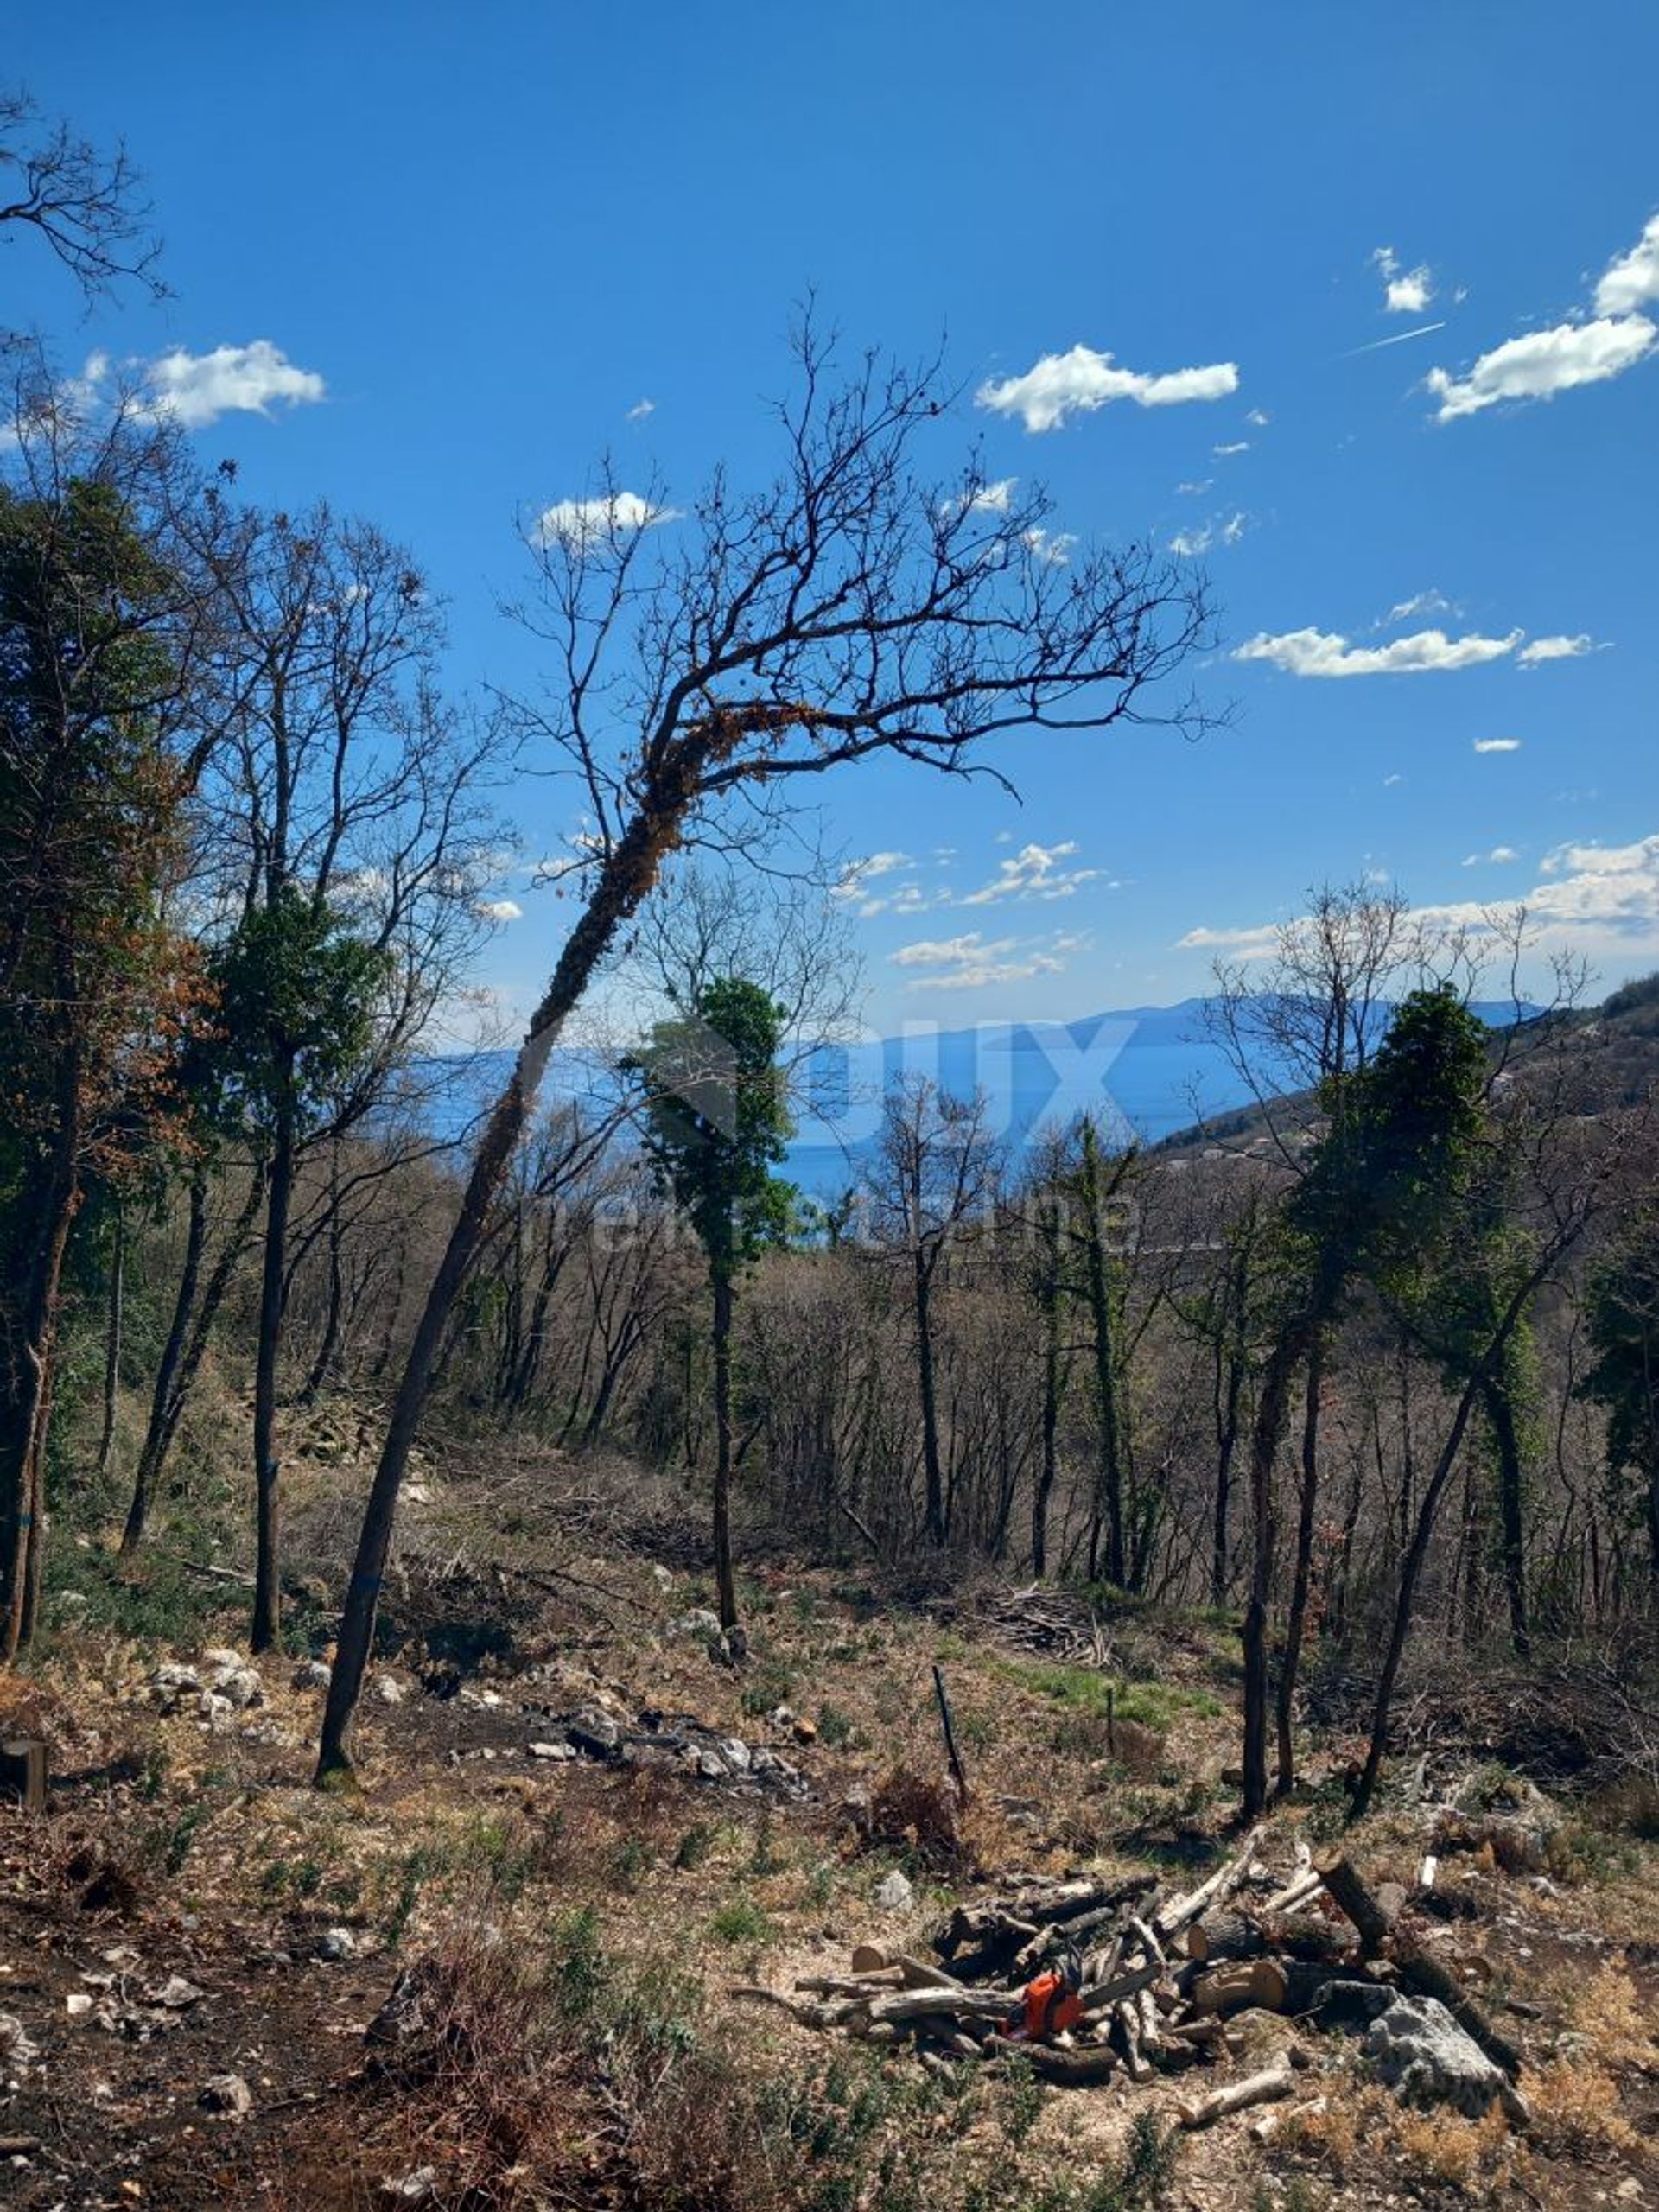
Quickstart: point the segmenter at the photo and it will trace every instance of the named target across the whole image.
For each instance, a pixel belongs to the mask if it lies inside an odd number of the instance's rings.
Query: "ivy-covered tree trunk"
[[[433,1370],[448,1319],[487,1227],[489,1213],[528,1120],[550,1052],[600,961],[654,882],[661,852],[681,817],[641,813],[607,856],[587,906],[563,947],[555,971],[480,1138],[455,1224],[431,1284],[405,1361],[368,1500],[342,1614],[320,1742],[316,1779],[320,1784],[351,1773],[349,1737],[366,1670],[403,1476],[429,1392]]]
[[[257,1344],[253,1440],[257,1499],[257,1545],[251,1648],[257,1655],[274,1647],[280,1635],[281,1493],[276,1440],[276,1398],[285,1287],[285,1268],[296,1140],[292,1055],[277,1071],[276,1109],[270,1162],[262,1286]]]
[[[10,1357],[3,1432],[0,1433],[0,1656],[9,1665],[32,1638],[38,1611],[46,1532],[46,1467],[64,1258],[80,1197],[79,1170],[82,1128],[81,1059],[78,1045],[72,1040],[57,1055],[54,1128],[49,1147],[34,1171],[35,1189],[25,1216],[31,1224],[33,1245]]]
[[[1519,1415],[1507,1376],[1498,1374],[1487,1385],[1483,1395],[1493,1442],[1497,1482],[1503,1567],[1513,1647],[1519,1656],[1527,1656],[1531,1647],[1526,1566],[1524,1485],[1525,1472]]]

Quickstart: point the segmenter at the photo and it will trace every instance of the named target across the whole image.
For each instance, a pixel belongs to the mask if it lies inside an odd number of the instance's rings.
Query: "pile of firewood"
[[[1228,2018],[1249,2007],[1351,2026],[1402,1988],[1438,1998],[1497,2063],[1512,2075],[1520,2061],[1437,1965],[1395,1930],[1398,1900],[1369,1887],[1344,1857],[1313,1865],[1306,1853],[1291,1878],[1278,1882],[1255,1860],[1255,1836],[1196,1889],[1166,1896],[1153,1874],[1032,1879],[1001,1897],[957,1908],[932,1939],[938,1962],[866,1943],[856,1947],[847,1971],[801,1978],[791,1995],[747,1986],[732,1993],[781,2006],[803,2024],[880,2044],[910,2044],[926,2065],[1020,2057],[1043,2081],[1080,2087],[1120,2078],[1135,2083],[1232,2055]],[[1200,2127],[1230,2112],[1292,2094],[1305,2054],[1294,2042],[1281,2063],[1181,2107],[1183,2124]],[[1061,2032],[1029,2033],[1026,1992],[1057,1970],[1074,2000]]]

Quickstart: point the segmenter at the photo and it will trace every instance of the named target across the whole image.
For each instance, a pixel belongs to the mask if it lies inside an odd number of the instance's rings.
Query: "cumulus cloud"
[[[640,495],[626,490],[586,500],[569,499],[558,501],[540,512],[531,534],[536,542],[545,546],[559,543],[577,550],[588,549],[606,540],[677,520],[677,511],[656,505]]]
[[[976,930],[946,939],[920,940],[898,949],[888,957],[893,964],[907,970],[925,971],[908,975],[906,988],[912,990],[967,990],[1022,982],[1041,975],[1063,973],[1072,953],[1086,949],[1089,939],[1075,933],[1052,932],[1046,937],[1023,938],[1014,936],[989,939]]]
[[[1245,419],[1251,425],[1257,428],[1264,428],[1268,426],[1271,419],[1268,412],[1258,407],[1248,410]]]
[[[228,412],[269,413],[274,406],[290,407],[322,401],[327,392],[322,376],[299,367],[270,340],[262,339],[245,346],[223,346],[200,355],[178,347],[149,363],[143,372],[153,413],[168,416],[190,429],[207,427]]]
[[[1072,896],[1082,885],[1097,879],[1099,869],[1064,866],[1078,849],[1076,841],[1067,841],[1051,846],[1029,842],[1015,854],[999,861],[995,874],[988,883],[961,899],[960,905],[975,907],[1010,899],[1047,900]]]
[[[497,900],[480,902],[476,910],[481,918],[499,924],[507,924],[522,918],[524,909],[517,903],[508,898]]]
[[[1659,335],[1652,321],[1637,315],[1624,317],[1603,317],[1583,324],[1564,324],[1511,340],[1478,358],[1466,377],[1459,379],[1440,368],[1430,372],[1426,386],[1440,401],[1436,419],[1444,422],[1471,415],[1507,400],[1551,398],[1559,391],[1614,378],[1642,360],[1653,350]]]
[[[1648,301],[1659,300],[1659,213],[1650,217],[1637,245],[1611,263],[1598,283],[1594,302],[1598,315],[1617,317],[1628,315]]]
[[[1230,362],[1148,375],[1116,365],[1113,355],[1079,344],[1063,353],[1044,355],[1023,375],[983,383],[976,395],[976,404],[992,411],[1021,416],[1027,430],[1035,433],[1060,428],[1073,413],[1090,411],[1118,400],[1131,400],[1143,408],[1211,401],[1230,396],[1238,387],[1237,365]]]
[[[1478,754],[1505,754],[1519,750],[1522,741],[1511,736],[1473,740],[1473,750]]]
[[[1250,442],[1241,440],[1218,443],[1212,447],[1212,454],[1216,459],[1234,457],[1250,450]]]
[[[1518,656],[1519,664],[1529,667],[1552,661],[1581,657],[1599,649],[1596,641],[1586,633],[1573,635],[1551,635],[1533,639],[1523,647]]]
[[[1411,633],[1377,647],[1356,646],[1344,635],[1309,628],[1276,635],[1260,633],[1234,650],[1233,658],[1242,661],[1264,661],[1295,677],[1332,678],[1376,674],[1449,671],[1490,662],[1513,653],[1525,633],[1518,628],[1500,638],[1471,633],[1453,639],[1438,627]]]
[[[1384,280],[1386,312],[1423,314],[1434,296],[1432,273],[1427,264],[1408,270],[1403,269],[1392,247],[1384,245],[1374,250],[1370,258]]]
[[[1180,556],[1198,557],[1217,547],[1231,546],[1239,542],[1248,526],[1248,518],[1241,511],[1225,518],[1212,518],[1199,527],[1179,531],[1171,539],[1169,550]]]
[[[656,403],[649,397],[643,397],[626,410],[626,419],[630,422],[639,422],[648,418],[656,410]]]
[[[1484,853],[1472,852],[1466,855],[1461,863],[1465,868],[1483,865],[1504,865],[1513,863],[1520,858],[1519,851],[1510,846],[1500,843]]]
[[[1556,325],[1515,338],[1479,356],[1465,377],[1458,378],[1438,367],[1427,379],[1427,389],[1439,399],[1438,419],[1444,422],[1476,413],[1503,402],[1551,398],[1556,392],[1616,378],[1649,356],[1659,343],[1659,326],[1637,309],[1659,297],[1659,213],[1649,219],[1635,246],[1611,262],[1594,288],[1592,320],[1576,314]]]

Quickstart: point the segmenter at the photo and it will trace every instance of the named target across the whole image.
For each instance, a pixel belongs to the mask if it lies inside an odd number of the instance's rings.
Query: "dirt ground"
[[[948,1906],[1023,1872],[1152,1866],[1179,1887],[1233,1846],[1223,1770],[1234,1753],[1234,1646],[1224,1624],[1075,1605],[1051,1637],[992,1585],[916,1600],[869,1579],[774,1562],[749,1582],[750,1658],[732,1669],[698,1618],[708,1590],[674,1550],[592,1546],[537,1583],[493,1580],[507,1634],[464,1635],[490,1599],[490,1577],[461,1577],[405,1607],[403,1641],[378,1669],[359,1723],[360,1793],[322,1796],[308,1786],[321,1694],[297,1650],[258,1664],[257,1700],[205,1717],[194,1691],[164,1711],[157,1670],[236,1638],[236,1592],[211,1584],[172,1642],[73,1622],[0,1691],[0,1730],[47,1739],[53,1777],[46,1819],[0,1811],[0,2196],[23,2208],[739,2202],[736,2182],[653,2183],[601,2041],[537,2059],[534,2122],[484,2178],[463,2137],[478,2107],[380,2057],[368,2031],[403,1974],[447,1942],[518,1947],[587,1911],[606,1973],[696,1993],[677,1999],[744,2080],[834,2101],[837,2044],[731,1991],[842,1967],[861,1938],[923,1947]],[[980,2103],[897,2104],[870,2132],[935,2144],[945,2173],[1023,2162],[1057,2182],[1044,2203],[1259,2206],[1659,2203],[1659,1907],[1651,1847],[1567,1819],[1539,1871],[1505,1872],[1489,1847],[1448,1856],[1421,1936],[1524,2051],[1532,2128],[1405,2113],[1367,2079],[1351,2039],[1313,2034],[1307,2113],[1258,2140],[1252,2113],[1189,2137],[1143,2194],[1103,2182],[1139,2112],[1168,2117],[1192,2080],[1037,2093],[998,2088]],[[973,1796],[963,1815],[885,1834],[869,1808],[895,1777],[949,1808],[931,1672],[946,1677]],[[1338,1833],[1342,1743],[1311,1746],[1312,1787],[1279,1810],[1256,1848],[1274,1870]],[[1352,1846],[1371,1878],[1413,1883],[1424,1849],[1426,1810],[1395,1807]],[[626,1764],[544,1748],[581,1712],[666,1742]],[[776,1763],[771,1775],[699,1775],[677,1743],[689,1719]],[[822,2204],[906,2203],[893,2159]],[[511,2047],[488,2060],[493,2129],[518,2062]],[[874,1893],[897,1867],[912,1886],[906,1904],[884,1910]],[[882,2061],[887,2080],[918,2068],[902,2050]]]

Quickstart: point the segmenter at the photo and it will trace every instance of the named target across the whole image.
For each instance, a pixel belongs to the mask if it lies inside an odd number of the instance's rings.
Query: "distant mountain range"
[[[798,1127],[785,1172],[809,1192],[830,1196],[855,1180],[873,1153],[885,1094],[906,1071],[922,1074],[957,1095],[983,1090],[990,1103],[992,1125],[1016,1152],[1042,1128],[1065,1124],[1086,1109],[1103,1116],[1121,1137],[1155,1144],[1205,1118],[1233,1113],[1250,1102],[1252,1093],[1217,1040],[1209,1022],[1213,1001],[1194,997],[1172,1006],[1121,1008],[1066,1023],[996,1022],[945,1032],[919,1029],[896,1038],[813,1047],[796,1071],[795,1109]],[[453,1070],[433,1118],[457,1130],[504,1081],[512,1057],[503,1051],[435,1066]],[[548,1099],[605,1096],[611,1078],[597,1056],[572,1050],[555,1054],[545,1088]],[[1510,1021],[1514,1009],[1507,1004],[1476,1007],[1494,1024]]]

